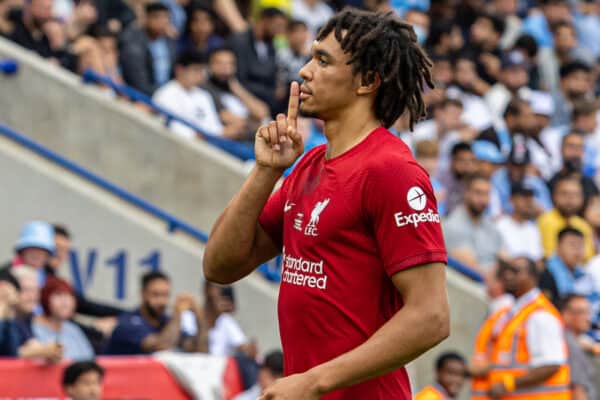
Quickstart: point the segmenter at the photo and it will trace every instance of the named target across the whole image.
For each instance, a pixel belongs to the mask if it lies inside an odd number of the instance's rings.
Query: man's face
[[[458,360],[453,360],[453,359],[445,362],[442,368],[437,373],[437,379],[440,384],[448,393],[452,398],[456,397],[459,393],[464,383],[466,375],[466,367],[464,363]]]
[[[291,49],[297,53],[303,53],[308,40],[308,28],[302,25],[298,25],[292,29],[288,34],[288,42]]]
[[[562,237],[557,246],[557,254],[569,268],[574,268],[581,265],[585,257],[585,247],[583,238],[574,234],[569,234]]]
[[[476,160],[474,155],[472,151],[459,151],[452,159],[451,164],[451,169],[453,174],[456,179],[462,179],[474,173],[476,168]]]
[[[146,15],[146,28],[153,36],[158,37],[166,36],[168,28],[170,24],[170,20],[169,11],[163,11],[161,10],[152,12]]]
[[[591,309],[589,301],[585,298],[575,298],[570,301],[569,304],[563,312],[563,318],[566,328],[577,335],[585,333],[591,328]]]
[[[513,66],[505,68],[501,71],[501,79],[503,84],[511,91],[515,91],[522,87],[527,85],[529,78],[527,70],[524,66]]]
[[[553,2],[542,7],[542,10],[550,26],[559,22],[568,22],[570,15],[570,11],[565,1],[563,2]]]
[[[558,29],[554,35],[554,39],[555,47],[559,52],[568,52],[576,47],[577,47],[577,39],[574,31],[571,27],[563,26]]]
[[[470,183],[465,193],[464,198],[465,205],[472,215],[479,216],[485,211],[489,204],[490,182],[482,179],[477,179]]]
[[[18,307],[20,312],[27,315],[33,313],[35,309],[39,302],[39,290],[38,283],[36,277],[31,277],[27,276],[19,279],[19,283],[21,286],[21,291],[19,295],[19,302]]]
[[[573,120],[573,124],[572,129],[587,133],[591,133],[595,131],[598,125],[597,120],[595,113],[591,113],[589,114],[585,114],[579,115]]]
[[[472,77],[477,75],[475,64],[471,60],[465,59],[459,59],[456,64],[455,69],[455,79],[458,84],[463,88],[469,88],[473,85]]]
[[[439,84],[443,87],[449,86],[454,79],[453,69],[450,61],[446,60],[441,60],[434,63],[432,70],[433,77],[435,82]]]
[[[562,153],[563,163],[565,164],[569,163],[573,166],[580,166],[583,160],[584,152],[584,139],[582,135],[573,134],[565,137],[562,147]]]
[[[197,10],[192,14],[192,19],[190,23],[190,32],[193,38],[200,38],[204,39],[209,37],[214,31],[214,24],[212,19],[206,11],[202,10]]]
[[[192,64],[187,66],[177,65],[176,68],[176,78],[184,88],[189,89],[200,85],[204,82],[205,78],[205,66],[202,64]]]
[[[56,270],[62,266],[66,262],[68,258],[71,245],[70,239],[65,236],[61,235],[55,235],[55,251],[54,255],[50,259],[49,264],[52,268]]]
[[[33,19],[34,24],[39,28],[41,28],[43,24],[52,18],[53,14],[53,0],[32,0],[29,4],[29,11]]]
[[[74,400],[100,400],[102,397],[102,379],[100,375],[97,371],[89,371],[81,375],[74,384],[66,387],[67,394]]]
[[[527,165],[520,165],[512,163],[509,162],[507,166],[510,181],[513,182],[520,182],[523,180],[526,175],[527,167]]]
[[[222,82],[227,82],[235,76],[236,70],[236,61],[235,54],[227,49],[223,51],[219,51],[212,54],[210,59],[209,66],[210,74],[218,80]]]
[[[300,101],[300,112],[304,115],[326,120],[334,118],[341,110],[345,109],[359,98],[357,90],[360,85],[360,76],[353,74],[352,67],[348,65],[349,55],[343,52],[339,43],[332,32],[321,41],[313,41],[312,56],[308,63],[299,71],[302,79]]]
[[[153,279],[142,292],[142,297],[143,305],[153,318],[158,318],[165,314],[167,308],[169,303],[171,292],[171,287],[170,282],[164,279]]]
[[[492,21],[487,18],[477,18],[471,27],[470,36],[473,43],[480,46],[485,45],[493,45],[499,40],[499,36],[493,27]]]
[[[50,253],[44,249],[36,248],[26,248],[20,251],[20,255],[24,264],[28,265],[34,268],[39,269],[45,266],[48,262],[50,257]]]
[[[553,201],[557,210],[564,216],[567,217],[577,214],[582,208],[584,199],[581,184],[575,180],[567,180],[559,182],[555,189],[555,192],[553,196]]]
[[[421,12],[417,10],[410,10],[404,15],[405,22],[406,22],[413,26],[418,39],[419,43],[423,44],[424,43],[429,32],[430,26],[430,21],[429,16],[425,13]]]
[[[539,131],[539,124],[531,107],[527,104],[522,104],[520,108],[520,112],[517,121],[517,127],[520,131],[526,135],[531,136],[536,136]]]
[[[288,19],[284,16],[273,16],[264,20],[265,26],[265,40],[270,41],[276,36],[285,34],[287,29]]]
[[[536,285],[529,271],[529,261],[524,258],[516,258],[506,265],[502,266],[500,277],[503,286],[506,292],[515,296],[519,296],[525,293]]]
[[[528,195],[519,194],[511,196],[511,202],[514,208],[514,212],[522,218],[527,219],[532,219],[536,216],[535,201],[534,196]]]
[[[583,70],[579,70],[569,74],[561,79],[561,84],[563,91],[567,97],[571,100],[575,100],[584,98],[587,94],[593,87],[590,73]]]
[[[434,112],[434,116],[438,123],[447,131],[458,129],[462,124],[461,120],[461,116],[463,112],[463,108],[455,104],[449,103],[442,107],[441,107]]]

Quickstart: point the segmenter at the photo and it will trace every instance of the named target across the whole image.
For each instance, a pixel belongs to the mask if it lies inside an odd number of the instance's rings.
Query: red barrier
[[[106,371],[103,387],[103,398],[107,400],[122,399],[151,400],[190,400],[191,398],[180,386],[164,365],[150,356],[141,356],[137,357],[98,357],[97,361]],[[61,386],[62,374],[67,362],[56,365],[49,365],[27,360],[11,359],[0,359],[0,399],[13,398],[25,398],[29,399],[42,398],[65,398]],[[241,391],[241,379],[235,360],[229,359],[223,375],[223,400],[230,400]]]

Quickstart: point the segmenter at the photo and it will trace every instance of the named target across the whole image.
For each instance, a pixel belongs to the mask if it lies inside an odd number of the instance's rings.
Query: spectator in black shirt
[[[277,67],[275,51],[273,40],[276,35],[285,33],[288,21],[286,16],[281,10],[274,8],[266,8],[261,13],[260,17],[255,24],[246,31],[235,34],[230,37],[229,45],[237,56],[237,76],[241,84],[253,94],[268,104],[272,111],[277,109],[275,94],[277,82]]]
[[[480,14],[471,27],[470,35],[471,41],[474,51],[475,60],[477,67],[477,74],[487,83],[492,84],[497,81],[500,70],[501,62],[500,41],[505,28],[505,22],[500,18],[492,14]]]

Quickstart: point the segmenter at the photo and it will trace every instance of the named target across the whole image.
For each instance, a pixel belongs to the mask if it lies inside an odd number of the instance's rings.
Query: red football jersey
[[[282,276],[278,305],[278,314],[286,375],[303,372],[353,349],[363,343],[402,307],[402,299],[390,278],[395,273],[420,264],[447,261],[439,214],[428,175],[415,161],[408,147],[399,139],[381,126],[360,143],[341,155],[329,160],[325,158],[326,146],[320,146],[306,154],[280,188],[268,201],[259,219],[260,225],[283,251]],[[328,399],[411,400],[410,384],[405,369],[401,368],[391,373],[345,389],[335,391],[322,398]]]

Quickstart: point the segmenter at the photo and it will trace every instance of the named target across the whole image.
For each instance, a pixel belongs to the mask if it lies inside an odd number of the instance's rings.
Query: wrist
[[[254,169],[259,176],[264,177],[271,180],[275,183],[280,179],[284,172],[286,168],[279,168],[266,165],[262,165],[257,162]]]
[[[305,373],[310,382],[310,386],[313,392],[317,394],[319,398],[335,389],[335,386],[331,377],[324,365],[320,365],[313,368],[309,370]]]

